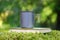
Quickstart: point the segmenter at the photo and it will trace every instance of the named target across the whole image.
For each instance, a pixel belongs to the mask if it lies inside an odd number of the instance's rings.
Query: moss
[[[23,33],[11,32],[0,32],[0,40],[60,40],[60,31],[58,31],[54,30],[48,33],[43,34],[45,33]]]

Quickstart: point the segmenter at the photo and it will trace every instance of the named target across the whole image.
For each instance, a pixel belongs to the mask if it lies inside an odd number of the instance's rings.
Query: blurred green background
[[[57,21],[57,12],[55,12],[55,8],[57,4],[57,1],[59,0],[0,0],[0,29],[4,29],[14,27],[20,27],[20,15],[21,11],[28,11],[26,10],[31,11],[32,9],[35,15],[34,18],[35,18],[35,22],[34,26],[37,27],[48,27],[54,29],[56,25]],[[59,8],[58,5],[57,7]]]

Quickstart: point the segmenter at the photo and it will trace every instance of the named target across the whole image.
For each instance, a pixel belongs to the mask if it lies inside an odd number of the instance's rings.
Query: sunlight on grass
[[[22,7],[22,11],[26,11],[26,8],[24,7]]]
[[[48,6],[46,7],[44,7],[43,11],[42,9],[41,17],[40,21],[43,23],[46,21],[47,17],[51,15],[52,13],[52,9]]]
[[[52,9],[48,6],[44,8],[42,12],[44,14],[47,16],[50,16],[48,15],[52,14]]]
[[[1,13],[1,17],[4,18],[4,13]]]
[[[0,29],[2,27],[3,21],[0,16]]]
[[[8,17],[9,13],[9,11],[6,11],[1,13],[1,17],[2,19],[6,19]]]
[[[5,32],[9,30],[11,26],[8,24],[2,24],[2,26],[0,28],[0,32],[4,32],[5,30]]]
[[[10,25],[8,24],[3,24],[7,18],[12,12],[13,11],[6,10],[6,11],[1,13],[0,18],[0,30],[3,29],[1,30],[5,29],[9,29],[10,27]]]
[[[40,22],[43,23],[46,21],[47,17],[48,16],[42,15],[41,14]]]
[[[8,17],[10,11],[5,11],[5,17]]]
[[[55,12],[51,17],[51,22],[54,23],[55,23],[57,18],[57,14]]]
[[[31,5],[28,5],[27,9],[30,11],[34,10],[33,9]]]

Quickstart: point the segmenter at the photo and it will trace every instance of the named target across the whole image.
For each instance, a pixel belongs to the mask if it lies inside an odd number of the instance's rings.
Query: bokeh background
[[[16,27],[20,27],[20,15],[21,11],[24,11],[29,10],[27,11],[33,10],[34,14],[35,14],[34,19],[35,19],[34,22],[35,20],[34,26],[37,27],[46,27],[50,28],[55,29],[57,22],[57,14],[56,9],[58,9],[59,11],[60,7],[58,5],[58,3],[59,5],[58,0],[0,0],[0,29],[6,29]]]

